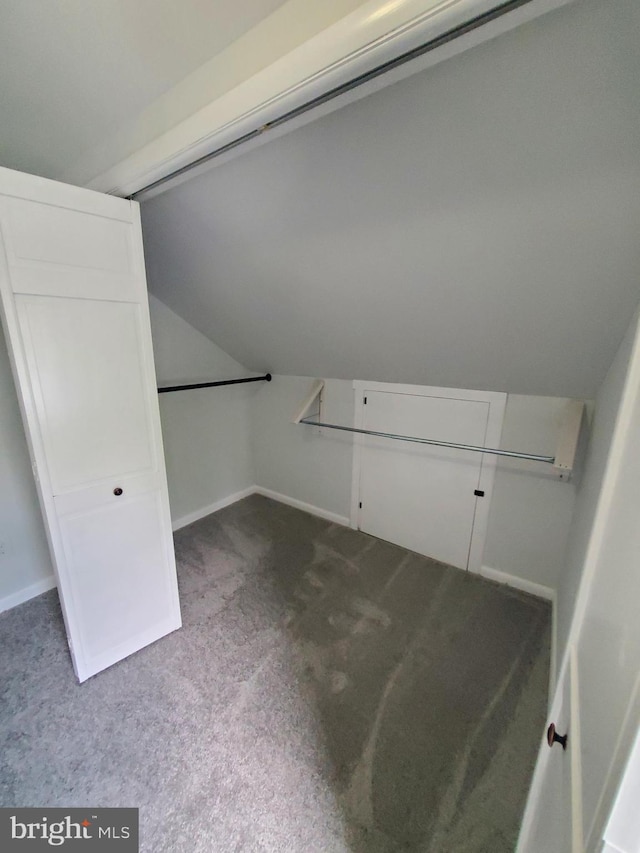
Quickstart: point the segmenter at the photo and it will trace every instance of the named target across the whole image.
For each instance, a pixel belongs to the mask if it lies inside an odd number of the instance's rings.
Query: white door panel
[[[373,423],[380,425],[381,431],[452,442],[481,445],[484,440],[487,423],[489,404],[485,402],[447,397],[366,390],[367,406],[364,412],[367,429],[374,429]],[[445,448],[424,446],[429,450],[437,453]]]
[[[12,289],[14,293],[30,293],[42,295],[65,295],[93,299],[139,300],[141,291],[130,222],[90,214],[86,212],[14,198],[4,198],[5,237],[7,258],[12,270]]]
[[[90,486],[53,496],[53,502],[59,515],[71,514],[103,506],[117,501],[121,504],[123,495],[129,498],[135,497],[153,490],[162,490],[163,484],[163,475],[157,471],[138,475],[113,475],[101,481]],[[120,489],[122,494],[117,494]]]
[[[142,350],[141,308],[133,303],[103,302],[91,300],[17,296],[16,305],[45,447],[53,494],[57,495],[117,474],[149,471],[157,466],[147,397]]]
[[[18,199],[8,201],[11,239],[9,246],[14,258],[19,261],[33,261],[122,274],[130,271],[131,260],[130,227],[125,221],[107,220],[99,216],[87,216],[85,212]]]
[[[368,436],[362,439],[360,463],[360,526],[363,531],[460,568],[467,568],[477,497],[473,494],[479,485],[483,460],[481,454]],[[482,446],[485,441],[490,404],[480,401],[365,390],[366,403],[363,407],[363,429]]]
[[[0,168],[0,292],[3,318],[29,446],[76,674],[81,681],[179,627],[181,623],[152,349],[138,205]]]
[[[90,670],[95,659],[108,658],[113,662],[121,657],[120,650],[135,645],[139,634],[162,624],[173,611],[175,589],[170,580],[170,555],[166,553],[163,514],[157,490],[129,497],[126,493],[105,505],[60,517],[60,528],[65,552],[69,586],[73,600],[77,603],[74,645],[81,643],[83,658]]]

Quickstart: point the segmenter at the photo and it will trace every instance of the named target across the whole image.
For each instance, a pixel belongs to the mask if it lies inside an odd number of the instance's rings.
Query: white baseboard
[[[19,605],[57,586],[54,576],[49,576],[5,597],[0,600],[0,612],[3,612]]]
[[[240,500],[254,493],[256,489],[253,485],[219,500],[214,503],[179,518],[172,522],[172,529],[175,531],[203,518]]]
[[[555,603],[556,595],[555,590],[544,585],[483,565],[480,569],[479,574],[484,577],[520,590]]]
[[[350,519],[346,517],[294,498],[285,495],[260,486],[255,486],[252,492],[293,507],[343,526],[350,527]]]
[[[260,486],[253,485],[230,495],[214,503],[179,518],[172,522],[172,529],[175,531],[184,527],[253,494],[258,494],[293,507],[343,526],[350,526],[350,521],[348,517],[340,515],[316,506]]]

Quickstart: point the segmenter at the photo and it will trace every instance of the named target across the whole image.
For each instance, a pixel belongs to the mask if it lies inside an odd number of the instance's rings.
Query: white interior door
[[[0,260],[0,285],[6,330],[76,674],[83,680],[181,625],[148,313],[138,206],[133,203],[0,169],[0,225],[3,251]]]
[[[579,685],[584,839],[587,851],[599,849],[611,805],[640,724],[640,502],[639,498],[640,458],[640,321],[637,321],[634,346],[626,376],[626,384],[621,403],[589,549],[586,557],[584,595],[577,605],[580,618],[574,630]]]
[[[570,738],[572,769],[570,783],[565,771],[549,769],[545,748],[540,753],[525,813],[518,853],[538,853],[542,850],[600,853],[607,824],[640,724],[640,621],[637,610],[640,599],[640,572],[638,566],[640,539],[638,484],[640,477],[640,317],[637,313],[599,394],[590,447],[577,505],[580,513],[574,526],[586,540],[581,556],[582,571],[561,671],[569,668],[572,673]],[[566,845],[566,832],[552,808],[550,801],[567,803],[570,789],[572,809],[572,847]],[[554,705],[567,690],[561,676],[554,698]],[[555,791],[553,798],[547,793],[549,786]]]
[[[492,463],[479,453],[375,437],[366,436],[359,439],[358,526],[365,532],[463,569],[469,568],[471,543],[478,503],[489,500],[490,481],[482,474],[492,469]],[[383,390],[364,386],[362,393],[361,424],[367,430],[485,447],[489,429],[490,404],[488,400],[463,398],[452,392],[446,396],[415,389],[415,393]]]

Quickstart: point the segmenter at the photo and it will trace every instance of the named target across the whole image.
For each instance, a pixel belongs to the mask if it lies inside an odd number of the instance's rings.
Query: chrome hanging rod
[[[289,111],[225,144],[137,190],[126,198],[134,200],[143,194],[164,184],[224,154],[272,129],[276,128],[404,64],[422,56],[483,26],[533,1],[531,0],[507,0],[494,8],[475,17],[463,24],[457,26],[437,37],[428,41],[341,84]]]
[[[271,374],[267,373],[266,375],[229,380],[214,381],[210,382],[157,387],[158,394],[178,391],[195,389],[248,383],[262,381],[270,382],[272,378]]]
[[[514,451],[463,444],[408,436],[356,428],[316,421],[309,418],[302,418],[299,423],[325,428],[410,442],[470,451],[512,458],[524,459],[551,464],[555,464],[555,457],[524,453]]]

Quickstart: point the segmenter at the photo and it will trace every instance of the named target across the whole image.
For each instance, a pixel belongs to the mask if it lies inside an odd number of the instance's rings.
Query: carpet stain
[[[330,674],[330,689],[333,694],[341,693],[346,688],[349,683],[348,676],[344,673],[335,671]]]

